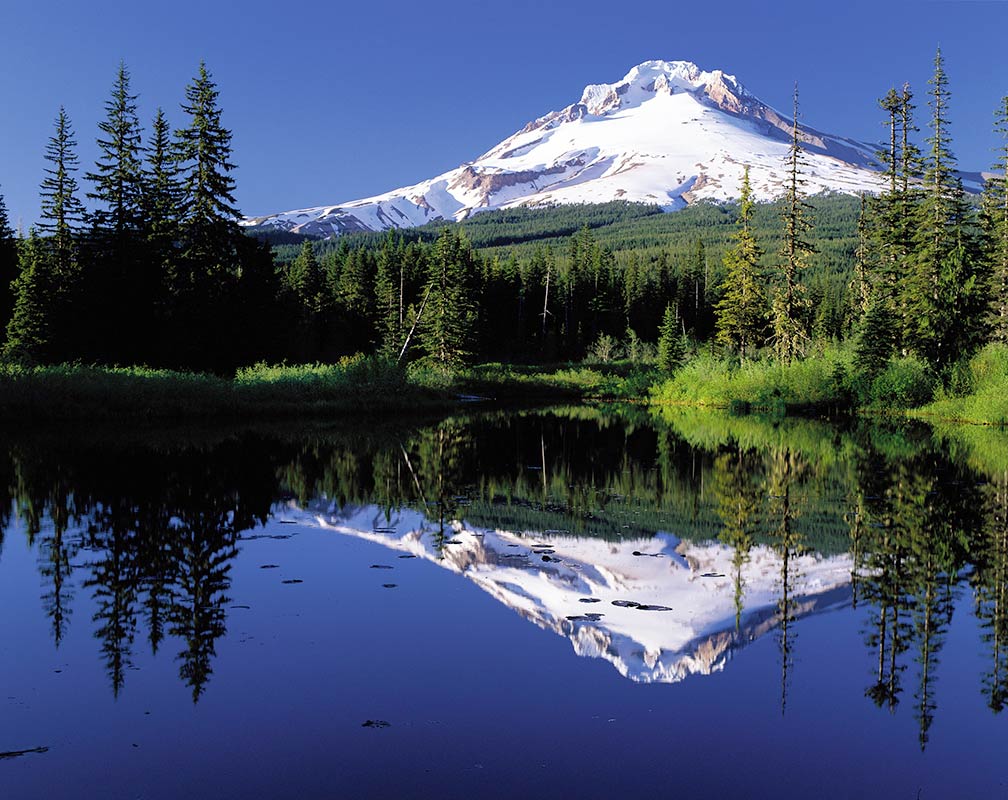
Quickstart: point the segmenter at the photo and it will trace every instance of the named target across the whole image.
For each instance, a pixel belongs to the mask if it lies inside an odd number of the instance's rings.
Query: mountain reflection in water
[[[285,537],[305,525],[372,540],[401,553],[423,557],[461,574],[536,625],[568,637],[579,655],[604,658],[635,682],[672,682],[721,669],[736,650],[768,633],[776,638],[784,709],[803,616],[849,606],[866,620],[860,645],[872,655],[864,693],[869,702],[894,710],[904,703],[912,708],[923,748],[939,708],[941,659],[954,611],[975,615],[987,666],[978,686],[992,712],[1002,712],[1008,693],[1008,446],[997,433],[883,429],[861,424],[845,431],[801,420],[768,424],[755,419],[677,412],[659,416],[578,408],[560,411],[475,414],[424,425],[384,428],[106,434],[101,431],[12,436],[0,467],[0,548],[23,534],[35,553],[53,646],[60,647],[70,625],[91,629],[113,694],[122,691],[137,651],[170,648],[195,703],[210,689],[217,643],[228,633],[232,568],[249,536]]]
[[[733,651],[780,625],[777,601],[784,561],[771,547],[753,546],[737,573],[733,566],[734,550],[718,543],[697,544],[660,532],[652,537],[615,542],[555,533],[522,532],[472,528],[462,521],[453,521],[447,540],[439,540],[439,527],[417,512],[398,512],[389,517],[375,507],[352,508],[318,503],[304,510],[293,504],[276,512],[282,518],[377,542],[391,549],[433,561],[472,580],[477,586],[536,625],[569,638],[578,655],[608,659],[624,676],[640,682],[677,682],[691,674],[708,674],[722,668]],[[792,615],[799,616],[850,602],[852,561],[846,554],[825,558],[807,553],[793,558]],[[738,579],[745,588],[747,609],[736,621],[735,589]]]

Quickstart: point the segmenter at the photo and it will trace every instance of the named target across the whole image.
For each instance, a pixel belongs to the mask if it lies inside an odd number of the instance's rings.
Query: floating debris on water
[[[22,750],[0,752],[0,760],[11,759],[33,754],[41,754],[49,751],[48,745]]]

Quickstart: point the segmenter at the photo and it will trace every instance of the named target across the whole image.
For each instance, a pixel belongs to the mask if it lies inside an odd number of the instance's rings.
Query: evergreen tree
[[[110,99],[105,104],[106,118],[99,123],[100,134],[97,142],[100,154],[93,171],[84,176],[94,184],[94,190],[86,195],[100,204],[94,215],[94,222],[100,233],[110,237],[115,258],[120,257],[128,239],[138,228],[142,214],[141,129],[136,110],[137,95],[131,93],[129,73],[124,63],[120,63]]]
[[[893,352],[895,333],[891,306],[882,292],[878,291],[872,295],[868,308],[861,320],[857,332],[854,366],[872,379],[883,370]]]
[[[986,181],[983,202],[983,225],[986,236],[986,247],[991,276],[989,318],[991,339],[1001,342],[1008,342],[1008,96],[1004,96],[995,115],[995,132],[1000,140],[993,169],[994,174]]]
[[[152,123],[150,138],[144,150],[145,160],[142,170],[142,215],[146,257],[150,262],[147,268],[155,273],[158,293],[168,285],[174,285],[177,281],[179,233],[182,210],[182,188],[179,178],[179,169],[169,124],[162,109],[158,108]]]
[[[762,254],[751,229],[753,205],[750,186],[748,165],[743,173],[739,213],[738,229],[734,246],[726,252],[723,261],[726,273],[722,289],[722,295],[715,307],[717,341],[738,351],[740,359],[744,362],[758,343],[766,324],[766,295],[761,279],[759,262]]]
[[[685,361],[686,351],[684,337],[681,331],[678,316],[669,304],[666,308],[659,330],[657,353],[657,365],[659,370],[667,374],[673,373]]]
[[[226,281],[226,276],[236,271],[236,240],[242,235],[237,223],[240,217],[233,195],[235,184],[230,174],[235,167],[231,160],[231,132],[223,127],[218,102],[219,92],[205,64],[201,61],[197,77],[187,87],[182,111],[189,116],[189,124],[176,132],[176,156],[179,164],[183,190],[181,208],[182,229],[186,260],[190,274],[182,276],[183,287],[211,279],[215,282]]]
[[[695,336],[700,336],[700,326],[705,312],[707,289],[707,260],[705,246],[702,238],[697,236],[692,254],[688,261],[686,273],[691,303],[693,311],[693,331]]]
[[[5,335],[6,326],[12,315],[14,300],[13,283],[16,279],[18,272],[18,251],[14,232],[11,228],[3,195],[0,193],[0,336]]]
[[[163,109],[158,108],[151,126],[151,135],[145,150],[145,162],[142,174],[142,196],[144,225],[149,247],[162,265],[168,257],[177,239],[181,216],[182,187],[179,178],[179,169],[175,150],[171,138],[171,130]]]
[[[84,215],[84,209],[78,197],[78,185],[74,174],[77,170],[79,161],[75,151],[77,144],[69,117],[62,105],[55,122],[55,132],[47,144],[44,158],[52,165],[44,169],[45,175],[40,187],[41,205],[41,220],[38,230],[51,236],[50,245],[53,252],[55,276],[58,281],[67,285],[76,280],[78,269],[77,248],[75,238],[80,231]]]
[[[94,171],[85,175],[95,188],[86,196],[97,201],[97,209],[92,215],[93,231],[83,276],[83,290],[94,313],[94,321],[87,331],[88,342],[79,342],[78,348],[101,360],[128,362],[143,361],[150,333],[154,290],[143,273],[156,266],[146,262],[141,251],[142,191],[141,130],[136,111],[136,95],[131,93],[129,73],[121,62],[110,98],[105,104],[106,118],[99,123],[98,156]]]
[[[470,338],[475,324],[476,312],[467,283],[467,276],[474,272],[474,255],[464,235],[445,228],[433,246],[429,261],[426,305],[420,321],[420,338],[428,362],[446,369],[454,369],[465,364],[470,355]]]
[[[855,319],[859,319],[867,312],[871,299],[872,275],[874,271],[872,267],[872,252],[870,239],[871,223],[868,210],[867,195],[863,191],[860,195],[861,204],[857,224],[857,245],[855,249],[854,272],[850,287],[853,306],[851,310]]]
[[[15,301],[11,317],[6,328],[5,356],[24,362],[35,363],[47,361],[52,351],[55,316],[60,312],[59,289],[53,268],[53,256],[32,227],[27,238],[19,244],[19,274],[13,285]]]
[[[812,227],[808,218],[811,208],[800,196],[804,182],[800,177],[803,155],[798,120],[798,87],[795,83],[792,132],[787,163],[787,185],[782,213],[783,237],[781,252],[782,262],[772,307],[773,342],[778,358],[787,364],[803,354],[808,338],[806,317],[809,304],[802,278],[802,274],[814,249],[808,239]]]
[[[402,343],[404,317],[405,267],[403,256],[396,234],[390,230],[385,239],[377,258],[375,289],[377,320],[378,349],[382,354],[392,357],[397,356]]]
[[[325,287],[323,271],[315,253],[313,244],[311,240],[305,240],[302,244],[301,251],[290,267],[287,278],[289,287],[295,292],[304,308],[311,314],[320,312],[325,302]]]
[[[964,355],[977,343],[981,316],[982,292],[979,256],[971,212],[955,172],[956,162],[952,153],[948,124],[949,93],[943,58],[939,49],[935,59],[935,71],[930,83],[932,90],[929,103],[932,111],[930,145],[924,178],[924,194],[919,210],[911,273],[908,277],[904,298],[908,319],[907,342],[916,353],[936,366],[943,366]]]

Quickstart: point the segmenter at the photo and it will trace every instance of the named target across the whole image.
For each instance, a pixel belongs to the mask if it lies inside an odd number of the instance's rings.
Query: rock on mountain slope
[[[246,225],[268,226],[326,237],[352,231],[410,227],[441,219],[461,220],[476,211],[520,205],[605,202],[619,200],[656,204],[671,210],[698,199],[726,200],[738,197],[743,166],[749,165],[755,198],[768,200],[783,194],[791,121],[750,94],[735,77],[716,70],[708,72],[687,61],[649,61],[635,67],[618,83],[586,86],[580,101],[535,120],[474,161],[419,184],[361,200],[245,219]],[[852,193],[881,187],[872,145],[801,127],[806,152],[805,187],[809,194],[827,190]]]

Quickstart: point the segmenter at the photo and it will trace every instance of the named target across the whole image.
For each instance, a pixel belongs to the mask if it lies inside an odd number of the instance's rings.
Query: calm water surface
[[[512,797],[1005,797],[1008,786],[1008,436],[979,430],[892,429],[753,420],[680,412],[662,416],[584,409],[476,414],[423,424],[364,424],[294,429],[8,433],[0,457],[0,798]]]

